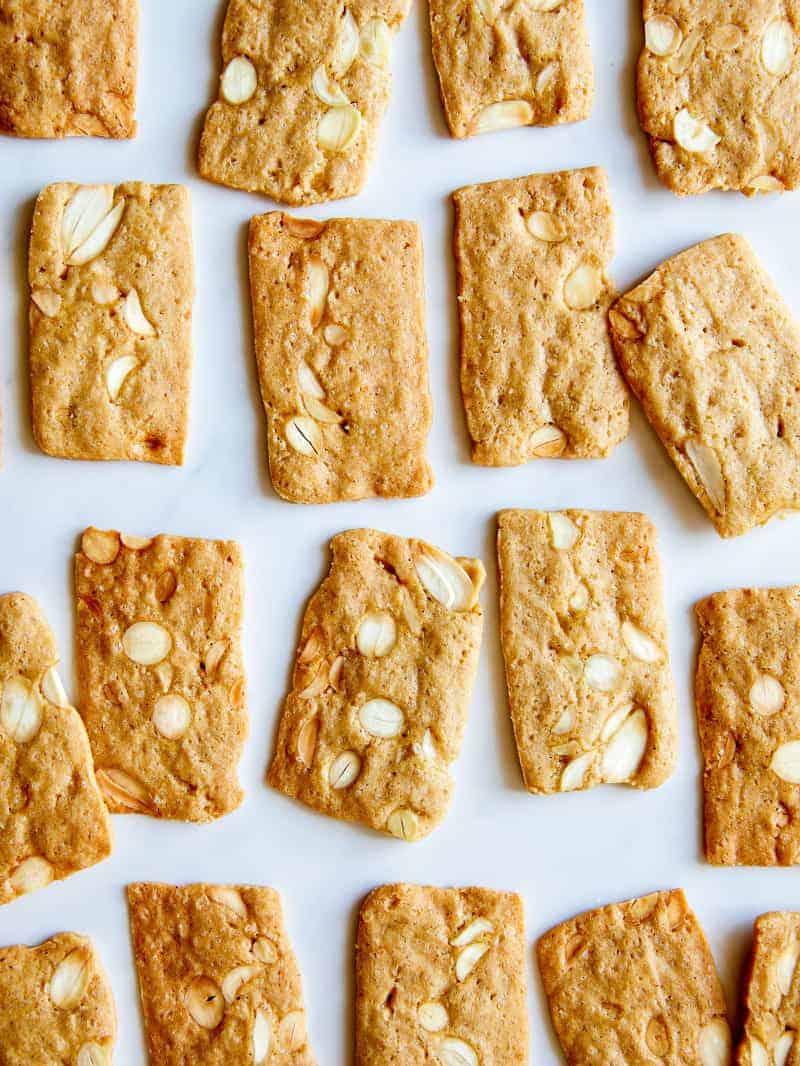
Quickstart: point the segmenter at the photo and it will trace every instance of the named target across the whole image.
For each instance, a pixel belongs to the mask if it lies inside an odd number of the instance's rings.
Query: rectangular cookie
[[[280,895],[270,887],[197,884],[180,886],[138,882],[127,887],[129,915],[150,1066],[185,1066],[188,1062],[211,1066],[246,1066],[279,1062],[288,1066],[314,1066],[316,1061],[309,1047],[300,973],[284,926]]]
[[[459,756],[477,664],[483,621],[478,596],[485,574],[480,560],[455,558],[423,542],[364,529],[344,532],[331,540],[331,569],[307,605],[291,687],[285,703],[268,780],[273,787],[332,817],[356,821],[408,841],[427,835],[446,816],[453,786],[448,766]]]
[[[0,133],[31,138],[61,138],[71,136],[130,138],[136,133],[135,108],[137,57],[138,0],[18,0],[2,0],[0,7]]]
[[[550,126],[589,118],[594,94],[594,76],[583,0],[526,0],[525,4],[504,0],[430,0],[430,15],[433,55],[448,126],[453,137],[460,138],[494,130],[523,125]]]
[[[249,247],[251,289],[257,367],[268,426],[269,465],[274,488],[281,497],[292,502],[320,503],[379,496],[410,497],[428,493],[434,482],[424,451],[431,422],[421,236],[416,223],[362,219],[335,219],[325,222],[291,218],[278,212],[251,219]]]
[[[222,36],[222,71],[217,99],[207,113],[199,151],[200,175],[223,185],[263,193],[282,203],[312,204],[354,195],[363,188],[376,146],[381,120],[390,96],[390,43],[408,13],[411,0],[348,0],[347,6],[327,0],[265,0],[257,5],[250,0],[229,0]]]
[[[637,89],[639,115],[660,180],[678,195],[702,193],[712,189],[739,190],[749,195],[795,188],[800,184],[800,113],[795,105],[800,74],[800,0],[753,3],[747,0],[643,0],[645,39],[638,66]]]
[[[703,766],[705,850],[707,861],[719,865],[775,866],[800,863],[800,756],[800,586],[772,589],[741,589],[716,593],[695,605],[701,640],[695,687],[695,698]]]
[[[91,940],[65,931],[34,947],[19,945],[0,948],[0,1046],[3,1063],[12,1066],[71,1063],[77,1066],[111,1064],[116,1033],[116,1013],[111,987]]]
[[[606,174],[600,167],[500,181],[463,188],[454,194],[455,228],[454,240],[460,327],[461,385],[474,462],[492,466],[516,465],[540,457],[586,458],[607,456],[628,433],[628,397],[613,357],[606,318],[614,293],[605,271],[613,252],[613,222]]]
[[[54,636],[38,604],[23,592],[0,595],[0,905],[106,859],[112,850],[111,822],[96,782],[88,737],[79,713],[70,706],[56,667],[59,657]],[[0,1049],[7,1047],[0,1032]]]
[[[368,895],[360,910],[356,946],[356,1003],[355,1066],[426,1066],[434,1062],[450,1066],[526,1066],[529,1061],[525,930],[522,900],[517,894],[481,888],[436,888],[405,884],[382,885]]]
[[[82,713],[89,735],[101,790],[112,813],[139,813],[205,823],[238,808],[243,796],[236,772],[248,727],[245,705],[245,682],[241,642],[243,599],[243,559],[237,543],[160,535],[149,540],[91,528],[85,531],[75,560],[77,664]]]
[[[800,992],[795,977],[800,957],[800,914],[791,912],[773,912],[759,916],[754,924],[752,949],[743,998],[745,1010],[744,1032],[736,1054],[736,1066],[793,1066],[797,1055],[790,1059],[800,1025]]]
[[[610,313],[611,333],[622,370],[672,460],[723,538],[741,534],[787,509],[800,509],[800,409],[795,388],[800,377],[800,327],[744,237],[729,233],[701,243],[664,262],[649,278],[617,301]]]
[[[49,455],[70,459],[137,460],[166,464],[182,464],[187,433],[192,354],[191,321],[194,286],[189,192],[184,186],[129,182],[117,186],[64,183],[47,186],[37,199],[30,239],[29,268],[30,306],[30,365],[33,432],[39,447]]]
[[[545,512],[514,510],[499,514],[497,547],[501,589],[500,624],[511,715],[526,789],[541,794],[589,788],[602,783],[626,783],[638,788],[656,788],[672,774],[677,756],[677,711],[675,689],[670,668],[661,572],[654,525],[642,514],[585,511]]]
[[[731,1054],[731,1037],[723,992],[705,936],[681,889],[654,893],[637,899],[588,911],[551,929],[538,942],[538,961],[553,1024],[568,1066],[651,1066],[655,1061],[684,1066],[728,1066]]]

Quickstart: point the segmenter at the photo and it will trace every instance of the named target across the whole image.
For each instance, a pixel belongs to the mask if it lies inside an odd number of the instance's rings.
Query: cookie
[[[127,893],[133,944],[150,1066],[182,1066],[190,1062],[213,1066],[249,1066],[277,1062],[289,1066],[314,1066],[315,1060],[308,1043],[300,973],[284,926],[280,895],[268,887],[196,884],[179,887],[163,884],[141,883],[128,885]]]
[[[613,227],[606,173],[597,168],[493,182],[464,188],[454,193],[456,223],[454,240],[460,325],[461,386],[475,463],[494,466],[514,465],[545,457],[585,458],[607,456],[628,433],[628,396],[615,363],[608,334],[607,314],[614,292],[605,271],[613,250]]]
[[[745,1012],[744,1032],[735,1057],[737,1066],[784,1066],[789,1060],[800,1022],[800,990],[795,980],[800,954],[800,913],[774,912],[759,916],[754,923],[752,951],[745,986],[744,1000]]]
[[[457,559],[423,542],[366,529],[344,532],[331,540],[331,569],[307,606],[289,695],[286,700],[268,780],[273,787],[332,817],[356,821],[408,841],[427,835],[445,817],[453,790],[449,766],[459,755],[476,668],[483,620],[477,596],[486,574],[479,559]]]
[[[29,313],[31,390],[33,433],[41,450],[60,458],[103,460],[138,460],[166,464],[181,464],[186,440],[192,355],[191,319],[194,290],[189,192],[184,186],[132,182],[116,186],[67,183],[46,186],[37,200],[32,226],[29,259],[30,308]]]
[[[797,637],[800,626],[800,586],[775,589],[741,589],[717,593],[699,602],[695,607],[701,639],[695,686],[695,697],[703,764],[705,851],[707,861],[720,865],[774,866],[800,863],[800,797],[796,786],[800,781],[800,648]]]
[[[676,761],[678,736],[676,694],[670,668],[661,569],[656,546],[656,531],[649,519],[642,514],[582,511],[546,512],[516,510],[500,513],[497,544],[501,591],[501,635],[512,720],[526,789],[542,794],[588,788],[603,783],[626,783],[638,788],[656,788],[672,774]]]
[[[528,0],[523,4],[508,0],[430,0],[430,17],[433,55],[447,122],[452,136],[458,138],[510,127],[527,125],[548,126],[589,118],[594,94],[594,77],[583,0]]]
[[[645,40],[638,66],[637,87],[639,115],[660,180],[678,195],[702,193],[712,189],[739,190],[749,195],[795,188],[800,184],[800,114],[795,105],[800,77],[800,0],[777,4],[744,0],[643,0]]]
[[[89,742],[79,713],[70,706],[56,667],[59,657],[53,634],[36,601],[20,592],[0,596],[0,834],[0,905],[100,862],[110,854],[112,846],[110,821],[95,778]],[[7,1047],[0,1034],[0,1049]]]
[[[551,929],[538,942],[538,961],[554,1027],[569,1066],[618,1066],[650,1066],[655,1061],[684,1066],[728,1066],[731,1054],[731,1038],[723,992],[705,936],[681,889],[662,892],[589,911]]]
[[[786,509],[800,509],[800,408],[797,403],[796,384],[800,375],[800,328],[744,237],[728,234],[704,242],[666,261],[649,278],[616,302],[610,313],[612,337],[623,373],[673,462],[723,537],[740,535]]]
[[[30,138],[61,138],[71,136],[130,138],[136,133],[135,108],[137,52],[138,0],[61,0],[56,5],[45,0],[2,0],[0,7],[0,133]]]
[[[517,894],[481,888],[445,889],[395,883],[378,888],[367,897],[360,910],[356,948],[356,1039],[355,1066],[426,1066],[433,1061],[448,1066],[526,1066],[529,1061],[525,932],[522,901]]]
[[[335,219],[324,223],[272,213],[252,219],[249,244],[251,288],[257,366],[267,422],[270,473],[277,494],[291,502],[318,503],[382,496],[412,497],[427,493],[434,483],[425,452],[431,416],[425,328],[422,244],[416,223],[358,219]]]
[[[281,203],[312,204],[354,195],[364,187],[391,89],[390,56],[392,40],[408,12],[411,0],[349,0],[348,6],[328,0],[267,0],[257,5],[248,0],[229,0],[222,36],[222,70],[218,98],[207,113],[199,151],[199,170],[206,179],[231,187],[264,193]]]
[[[139,813],[205,823],[238,808],[243,796],[236,771],[246,735],[245,682],[241,642],[243,599],[243,560],[237,543],[160,535],[148,540],[90,528],[85,531],[75,561],[78,677],[82,712],[93,750],[98,782],[112,813]]]

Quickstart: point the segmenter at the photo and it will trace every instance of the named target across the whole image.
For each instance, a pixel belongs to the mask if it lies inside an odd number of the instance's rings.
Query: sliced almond
[[[137,813],[150,813],[148,793],[143,784],[131,775],[117,768],[103,768],[96,771],[97,783],[104,795],[116,805]]]
[[[154,665],[166,659],[172,649],[172,636],[161,624],[150,621],[141,621],[133,624],[124,633],[122,639],[123,650],[129,659],[137,664],[147,666]]]
[[[449,1020],[449,1016],[447,1010],[441,1003],[433,1001],[428,1001],[421,1004],[417,1013],[418,1024],[425,1030],[429,1032],[440,1032],[448,1026]]]
[[[312,327],[316,327],[322,319],[329,291],[330,279],[328,268],[321,258],[315,256],[310,259],[308,266],[308,286],[309,316]],[[319,398],[324,397],[324,392],[316,381],[316,387],[319,391]],[[307,377],[313,373],[309,367]],[[302,372],[298,369],[298,375]]]
[[[565,0],[526,0],[528,7],[532,10],[542,12],[550,12],[556,10],[564,4]]]
[[[780,681],[768,674],[762,674],[754,682],[749,693],[750,708],[759,715],[766,716],[778,713],[784,706],[786,698],[785,691]]]
[[[255,958],[259,960],[262,964],[271,964],[277,961],[278,955],[276,948],[270,940],[266,937],[259,937],[253,943],[252,948],[252,952]]]
[[[117,402],[119,395],[128,376],[139,367],[139,360],[131,355],[115,358],[106,369],[106,387],[111,403]]]
[[[597,302],[603,288],[603,279],[600,270],[589,264],[583,263],[565,280],[563,294],[566,305],[573,310],[586,310],[592,308]]]
[[[339,754],[329,768],[328,776],[329,782],[334,789],[339,790],[345,789],[354,783],[360,774],[362,762],[360,757],[355,751],[345,751]]]
[[[299,388],[302,395],[316,398],[322,400],[325,396],[325,392],[317,376],[305,361],[303,360],[298,364],[297,375]],[[320,313],[321,316],[321,309],[324,305],[327,292],[327,279],[324,288],[324,294],[321,298]]]
[[[774,753],[769,768],[782,780],[791,784],[800,784],[800,740],[793,740],[781,744]]]
[[[49,996],[54,1005],[60,1009],[69,1010],[77,1006],[85,995],[91,975],[90,958],[85,948],[74,948],[56,967],[49,982]]]
[[[216,1028],[222,1021],[225,1010],[225,1002],[221,989],[212,979],[206,976],[197,976],[191,982],[184,992],[184,1004],[187,1011],[195,1023],[205,1029],[211,1030]]]
[[[407,841],[415,841],[419,835],[419,820],[416,812],[408,808],[398,808],[391,813],[387,821],[387,828],[389,833],[398,838]]]
[[[220,905],[232,911],[239,917],[244,919],[247,918],[248,912],[247,907],[239,891],[231,886],[223,885],[213,885],[208,887],[206,893],[211,900]]]
[[[320,695],[327,689],[329,680],[328,673],[328,666],[323,662],[314,663],[307,674],[304,673],[304,677],[310,678],[298,692],[299,697],[305,699],[313,699]]]
[[[21,895],[31,893],[49,885],[54,880],[54,870],[50,863],[40,856],[31,856],[22,861],[12,872],[9,877],[9,882],[14,892]]]
[[[430,729],[426,729],[419,746],[415,745],[415,751],[423,757],[426,761],[433,762],[438,758],[438,753],[433,735]]]
[[[630,781],[639,768],[646,750],[649,733],[648,721],[644,711],[640,709],[629,716],[609,741],[602,755],[601,764],[601,773],[604,781],[611,783],[621,783]]]
[[[571,610],[581,612],[587,609],[589,602],[589,592],[585,584],[579,583],[569,598],[569,606]]]
[[[309,218],[297,218],[286,215],[282,215],[282,222],[285,229],[294,236],[304,239],[313,239],[322,233],[325,228],[325,223]]]
[[[633,310],[630,306],[626,307],[621,307],[617,304],[609,313],[609,322],[615,336],[623,340],[633,341],[642,338],[643,332],[639,325],[628,316],[633,314]]]
[[[410,631],[416,635],[421,631],[421,619],[412,595],[406,585],[401,585],[400,590],[401,605],[404,619]]]
[[[250,100],[255,93],[258,81],[256,69],[252,62],[245,56],[236,56],[226,66],[221,79],[221,90],[223,98],[232,105],[239,105]]]
[[[762,174],[751,179],[745,187],[744,191],[748,194],[767,194],[785,191],[785,185],[781,180],[770,174]]]
[[[528,125],[533,121],[533,108],[527,100],[506,100],[491,104],[481,110],[473,120],[470,133],[476,135],[499,130]]]
[[[244,707],[245,699],[245,681],[243,677],[238,677],[229,688],[228,697],[232,706],[236,709],[240,709]]]
[[[221,663],[229,648],[229,641],[225,640],[219,640],[211,643],[205,651],[203,662],[206,676],[210,678],[214,677],[218,670]]]
[[[38,733],[42,725],[43,710],[38,694],[29,681],[20,675],[5,681],[0,696],[0,722],[7,735],[18,744],[29,743]]]
[[[334,410],[314,397],[303,395],[303,402],[307,412],[315,421],[325,424],[337,424],[342,422],[342,417]]]
[[[382,658],[391,652],[397,642],[397,628],[394,618],[390,613],[383,611],[370,611],[361,620],[356,635],[356,644],[359,651],[364,657]]]
[[[648,19],[645,23],[645,46],[653,54],[659,57],[664,57],[674,54],[678,49],[683,39],[683,35],[676,21],[668,16],[658,16]]]
[[[162,662],[155,667],[154,672],[164,693],[168,692],[171,686],[174,674],[172,666],[167,662]]]
[[[306,720],[298,731],[295,744],[295,751],[300,762],[307,767],[312,767],[317,745],[319,730],[319,719],[315,716]]]
[[[794,48],[794,36],[791,23],[785,19],[777,18],[768,24],[763,34],[761,46],[761,61],[764,68],[768,73],[774,76],[780,76],[788,72],[792,64]]]
[[[790,994],[794,976],[800,957],[800,944],[795,942],[788,945],[778,958],[776,965],[776,976],[779,990],[784,997]]]
[[[360,41],[358,26],[351,12],[345,8],[343,21],[339,31],[331,58],[331,64],[332,68],[338,76],[344,75],[353,63],[358,53]]]
[[[621,625],[621,636],[626,646],[633,657],[643,662],[652,664],[660,662],[664,659],[664,655],[660,647],[640,628],[628,620]]]
[[[500,0],[475,0],[475,4],[478,10],[486,22],[490,25],[494,25],[499,13],[499,6]]]
[[[535,85],[537,95],[543,95],[555,79],[560,69],[557,62],[553,61],[545,65],[538,73]]]
[[[603,725],[599,739],[601,743],[607,742],[619,729],[632,712],[634,708],[632,703],[628,702],[622,704],[614,710],[610,714]]]
[[[669,60],[669,69],[674,73],[678,75],[682,75],[688,70],[701,39],[701,32],[696,29],[688,34],[678,50]]]
[[[567,442],[566,436],[560,428],[552,424],[548,424],[537,429],[531,437],[531,447],[534,455],[542,458],[559,457],[564,453]]]
[[[322,652],[324,647],[324,632],[320,626],[316,626],[309,634],[305,642],[302,647],[298,652],[297,658],[298,664],[307,664],[318,658]]]
[[[312,89],[317,98],[330,107],[345,106],[349,104],[349,100],[338,84],[329,76],[325,66],[320,66],[314,72],[311,82]]]
[[[362,121],[360,112],[352,105],[330,108],[321,118],[317,128],[317,141],[320,147],[327,151],[334,152],[343,152],[352,145],[359,133]]]
[[[32,290],[31,295],[31,300],[46,317],[54,317],[58,315],[62,304],[62,296],[50,288],[40,288]]]
[[[192,715],[190,705],[184,697],[176,694],[167,694],[159,698],[155,703],[152,717],[153,725],[160,734],[168,739],[175,740],[181,738],[186,732],[189,727]]]
[[[114,187],[108,184],[80,186],[65,204],[61,221],[61,242],[64,258],[68,261],[76,250],[84,243],[113,208]]]
[[[565,241],[567,234],[566,227],[558,218],[549,212],[539,210],[532,213],[526,220],[527,229],[531,235],[541,241],[548,243],[559,243]]]
[[[109,1047],[92,1041],[83,1044],[79,1050],[76,1060],[76,1066],[111,1066],[111,1053]]]
[[[718,512],[724,512],[726,501],[726,486],[718,456],[712,448],[696,438],[688,438],[684,445],[684,450],[713,508]]]
[[[494,933],[494,926],[488,919],[482,918],[477,918],[471,922],[454,938],[450,942],[451,946],[458,947],[466,946],[481,937],[485,937]]]
[[[489,949],[489,944],[479,941],[467,945],[458,954],[456,958],[455,971],[457,980],[462,983],[471,973]]]
[[[84,265],[103,253],[113,237],[120,223],[125,207],[125,200],[121,199],[111,210],[87,238],[72,254],[67,261],[69,265]]]
[[[391,33],[386,22],[380,18],[373,18],[366,23],[361,32],[360,39],[360,46],[361,54],[368,64],[378,67],[386,67],[389,63],[391,48]]]
[[[387,739],[397,737],[405,729],[405,715],[401,708],[389,700],[382,698],[374,698],[363,704],[358,713],[361,725],[371,736]]]
[[[55,666],[51,666],[44,674],[40,683],[40,689],[45,699],[56,707],[65,708],[69,706],[69,701],[63,683]]]
[[[687,108],[682,108],[675,116],[673,126],[673,136],[677,144],[688,152],[700,154],[710,152],[720,143],[721,139],[708,124],[694,117]]]
[[[82,535],[81,548],[86,557],[99,565],[108,565],[116,559],[120,550],[120,536],[116,531],[108,530],[100,530],[90,526]]]
[[[445,608],[455,611],[471,610],[477,602],[479,589],[464,568],[451,556],[429,545],[418,544],[414,556],[414,563],[417,575],[425,591]]]
[[[773,1049],[773,1054],[774,1066],[785,1066],[793,1046],[795,1038],[795,1033],[788,1029],[776,1042]]]
[[[340,690],[341,675],[344,667],[344,656],[338,655],[333,661],[329,669],[328,676],[329,683],[336,691]]]
[[[548,517],[551,542],[556,549],[563,550],[568,550],[572,548],[580,537],[580,531],[573,521],[565,514],[558,512],[549,512]]]
[[[159,603],[166,603],[175,593],[177,586],[177,577],[174,570],[170,568],[163,571],[157,578],[155,584],[155,596]]]
[[[222,981],[221,988],[225,1001],[229,1004],[234,1002],[242,985],[248,982],[262,972],[261,967],[254,965],[243,965],[234,968],[226,974]]]
[[[747,1049],[749,1053],[749,1060],[744,1060],[749,1063],[749,1066],[773,1066],[772,1057],[762,1042],[752,1036],[748,1041]]]
[[[284,1016],[279,1023],[278,1034],[278,1042],[285,1051],[292,1052],[302,1049],[307,1042],[306,1016],[303,1010],[295,1010]]]
[[[145,550],[151,546],[153,542],[153,538],[146,538],[124,533],[120,533],[121,544],[130,550],[137,551],[141,551]]]
[[[562,773],[559,786],[561,792],[576,790],[582,788],[587,774],[596,756],[593,752],[586,752],[569,762]]]
[[[286,439],[291,448],[299,454],[310,457],[318,457],[322,448],[322,436],[320,428],[314,419],[304,416],[294,416],[286,422],[284,430]]]
[[[552,729],[553,734],[557,736],[562,736],[568,734],[573,729],[575,721],[575,713],[573,708],[566,708],[559,717]]]
[[[732,23],[717,25],[712,31],[708,39],[708,42],[712,48],[721,51],[731,51],[741,46],[744,39],[744,34],[740,27]]]
[[[656,1056],[662,1058],[668,1054],[670,1047],[669,1031],[662,1015],[655,1015],[649,1021],[645,1033],[645,1041],[649,1050]]]
[[[469,1044],[460,1039],[452,1037],[447,1037],[440,1043],[436,1052],[439,1061],[445,1066],[479,1066],[478,1056]]]
[[[255,1014],[251,1038],[253,1060],[254,1066],[260,1066],[265,1063],[270,1053],[272,1038],[272,1030],[270,1021],[263,1011],[257,1010]]]
[[[112,305],[119,297],[120,293],[117,287],[111,283],[95,280],[91,286],[91,296],[94,302],[102,306]]]
[[[347,338],[347,333],[344,328],[337,324],[332,323],[325,326],[323,332],[324,339],[329,346],[336,347],[342,345]]]
[[[587,659],[584,668],[584,679],[588,685],[598,691],[605,692],[612,692],[618,687],[622,680],[623,674],[623,669],[620,663],[612,657],[602,652],[591,656]]]
[[[716,1018],[704,1025],[700,1032],[698,1044],[699,1060],[700,1066],[729,1066],[731,1055],[731,1033],[727,1022],[721,1018]]]
[[[139,295],[136,289],[131,289],[126,295],[123,306],[123,312],[125,320],[130,330],[140,336],[156,336],[156,330],[144,314]]]

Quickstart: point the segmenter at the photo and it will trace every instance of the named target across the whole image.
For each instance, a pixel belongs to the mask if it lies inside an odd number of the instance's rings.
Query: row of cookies
[[[481,888],[439,888],[396,883],[373,890],[361,904],[355,948],[355,1066],[413,1066],[436,1061],[443,1066],[527,1066],[529,1059],[526,947],[522,899],[517,894]],[[181,1066],[188,1062],[257,1066],[270,1062],[313,1066],[300,973],[285,927],[279,893],[265,886],[129,884],[128,906],[150,1066]],[[569,1066],[644,1065],[657,1060],[696,1066],[731,1066],[732,1042],[724,996],[705,935],[681,890],[661,892],[586,912],[551,929],[537,942],[539,968],[554,1028]],[[75,1066],[111,1066],[116,1026],[113,994],[90,940],[64,932],[36,947],[0,947],[0,1040],[10,1063],[59,1061]],[[800,1004],[800,913],[774,912],[757,918],[744,998],[745,1018],[735,1060],[738,1066],[785,1066],[795,1045]]]
[[[722,536],[734,536],[800,506],[800,420],[794,386],[800,364],[800,328],[744,238],[729,235],[711,239],[668,260],[641,284],[617,300],[606,271],[612,252],[612,214],[605,172],[594,168],[469,186],[454,194],[462,394],[476,463],[501,467],[539,458],[605,457],[629,432],[627,381],[675,464]],[[421,237],[415,223],[364,219],[300,220],[275,212],[251,220],[249,250],[256,358],[268,429],[269,464],[275,490],[287,501],[310,503],[426,493],[434,482],[424,449],[431,422]],[[182,186],[124,185],[79,186],[67,183],[47,187],[38,198],[32,228],[29,265],[31,398],[34,435],[42,450],[56,457],[181,463],[187,435],[191,357],[191,309],[194,290],[188,194]]]
[[[222,71],[217,99],[207,112],[198,155],[199,172],[210,180],[293,204],[310,204],[356,194],[363,187],[389,97],[391,41],[410,10],[410,0],[354,0],[346,6],[326,0],[284,2],[229,0],[222,33]],[[660,179],[678,194],[698,193],[718,188],[755,193],[795,188],[800,181],[797,151],[798,121],[792,104],[800,79],[799,25],[795,5],[754,4],[717,0],[698,6],[684,0],[643,0],[644,40],[637,76],[638,111]],[[518,126],[545,126],[587,119],[593,102],[594,74],[583,0],[429,0],[432,50],[448,127],[455,138]],[[4,4],[0,33],[0,130],[23,137],[134,136],[138,0],[67,0],[58,5]],[[94,65],[89,57],[103,52],[104,64]]]

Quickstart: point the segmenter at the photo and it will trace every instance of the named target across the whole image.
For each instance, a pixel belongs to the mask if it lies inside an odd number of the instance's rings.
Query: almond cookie
[[[695,605],[701,639],[695,690],[698,724],[703,760],[705,851],[708,862],[721,865],[790,865],[800,863],[800,743],[800,586],[775,589],[742,589],[717,593]]]
[[[738,190],[750,195],[795,188],[800,182],[800,113],[795,105],[800,85],[800,1],[736,0],[643,0],[645,40],[638,67],[638,104],[641,126],[647,135],[659,178],[678,195],[703,193],[711,189]]]
[[[723,538],[740,535],[785,510],[800,509],[800,414],[795,387],[800,376],[800,327],[743,236],[727,234],[704,242],[666,261],[648,279],[618,300],[610,312],[612,337],[623,372],[667,452]]]
[[[268,887],[196,884],[179,887],[164,884],[138,883],[127,886],[129,913],[150,1066],[183,1066],[187,1063],[201,1063],[205,1066],[259,1066],[278,1062],[287,1066],[314,1066],[316,1061],[309,1047],[300,973],[284,926],[280,895]]]
[[[199,172],[207,179],[236,188],[261,192],[282,203],[311,204],[354,195],[364,186],[391,88],[390,57],[392,40],[408,12],[411,0],[349,0],[347,7],[332,0],[229,0],[222,36],[222,70],[218,98],[207,113],[199,151]]]
[[[182,464],[187,431],[191,364],[191,318],[194,289],[189,193],[185,186],[132,183],[117,186],[64,183],[45,187],[37,201],[31,232],[29,260],[30,311],[30,362],[33,432],[39,447],[49,455],[71,459],[138,460],[166,464]]]
[[[378,888],[368,895],[360,910],[356,948],[356,1066],[426,1066],[434,1062],[449,1066],[526,1066],[529,1060],[524,919],[522,901],[516,894],[480,888],[446,889],[395,883]]]
[[[239,546],[231,541],[213,541],[161,535],[150,540],[91,528],[85,531],[75,561],[78,676],[82,710],[94,756],[98,782],[112,813],[140,813],[204,823],[237,808],[243,796],[236,771],[247,731],[241,636],[243,600],[243,563]]]
[[[431,421],[427,342],[425,332],[422,246],[419,229],[415,223],[359,219],[335,219],[322,223],[273,213],[252,219],[249,244],[251,288],[257,365],[268,426],[269,465],[274,488],[280,496],[292,502],[321,503],[377,496],[418,496],[430,490],[434,480],[424,452]]]
[[[70,136],[131,138],[137,130],[134,116],[137,68],[138,0],[18,0],[1,0],[0,5],[0,133],[31,138],[60,138]]]
[[[730,1066],[731,1038],[723,992],[705,936],[681,889],[661,892],[584,913],[551,929],[538,943],[538,961],[554,1027],[569,1066],[650,1066],[655,1060],[677,1066]]]
[[[36,601],[20,592],[0,596],[0,812],[0,905],[104,860],[112,850],[110,821],[95,778],[89,742],[79,713],[70,706],[56,667],[59,657],[53,634]],[[0,1049],[6,1046],[0,1034]]]
[[[116,1013],[110,985],[90,939],[73,933],[61,933],[35,947],[20,945],[0,948],[0,1046],[4,1066],[42,1066],[46,1064],[73,1064],[77,1066],[110,1066],[116,1034]]]
[[[477,663],[483,619],[477,596],[486,575],[480,560],[453,557],[425,543],[367,529],[344,532],[331,540],[331,569],[306,608],[290,694],[286,700],[268,781],[275,788],[332,817],[356,821],[408,841],[427,835],[446,815],[453,787],[448,765],[459,755]]]
[[[790,1063],[790,1055],[797,1040],[797,1032],[800,1025],[800,990],[795,978],[800,958],[800,913],[774,912],[758,916],[754,925],[752,950],[746,982],[744,1001],[746,1012],[743,1037],[737,1051],[736,1066],[785,1066]]]
[[[655,528],[643,514],[572,511],[561,512],[507,511],[499,515],[497,546],[501,588],[501,634],[512,719],[525,784],[530,792],[543,794],[589,788],[602,783],[626,783],[639,788],[656,788],[673,773],[677,752],[677,711],[674,684],[670,669],[660,561],[657,553]]]
[[[607,315],[614,293],[605,271],[613,250],[613,223],[605,171],[597,168],[500,181],[463,188],[453,195],[456,219],[454,240],[460,324],[461,385],[474,462],[494,466],[517,465],[534,458],[582,458],[607,456],[628,433],[629,418],[627,393],[615,363],[608,334]]]
[[[594,77],[583,0],[527,0],[523,4],[508,0],[430,0],[430,14],[433,54],[447,121],[452,136],[462,138],[489,131],[527,125],[548,126],[588,119],[594,94]]]

